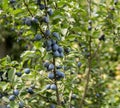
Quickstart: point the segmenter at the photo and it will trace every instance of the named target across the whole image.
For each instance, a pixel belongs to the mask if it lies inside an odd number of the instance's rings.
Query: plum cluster
[[[12,101],[14,101],[19,94],[19,90],[18,89],[14,89],[12,94],[9,96],[9,100]],[[23,108],[24,107],[24,103],[21,101],[19,101],[19,108]],[[10,108],[10,105],[8,103],[7,108]]]
[[[52,80],[55,79],[55,76],[57,80],[61,80],[60,79],[65,77],[65,74],[59,70],[55,70],[55,75],[53,72],[55,67],[54,64],[47,62],[45,62],[44,65],[45,68],[46,66],[47,71],[51,71],[48,73],[48,78]],[[59,69],[58,65],[57,68],[58,69]],[[61,67],[60,66],[60,68],[61,68]]]
[[[31,17],[26,17],[28,18],[23,18],[22,20],[23,24],[27,25],[28,26],[32,26],[33,24],[37,24],[36,25],[40,22],[39,21],[36,17],[29,18]]]
[[[52,51],[53,56],[56,57],[63,57],[64,56],[63,49],[62,47],[58,45],[57,41],[52,39],[49,39],[45,41],[44,46],[45,47],[47,51]]]

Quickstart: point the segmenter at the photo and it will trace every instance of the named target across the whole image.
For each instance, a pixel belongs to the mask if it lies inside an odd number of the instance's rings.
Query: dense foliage
[[[13,56],[8,56],[0,59],[0,104],[6,105],[9,108],[77,108],[120,108],[119,98],[120,92],[120,82],[119,84],[120,76],[120,33],[120,15],[119,17],[120,9],[120,3],[116,0],[57,0],[1,0],[0,7],[0,21],[1,25],[0,30],[1,31],[0,38],[1,41],[5,39],[6,37],[10,37],[8,42],[13,42],[13,49],[17,46],[16,50],[11,50],[11,55],[15,52],[15,53],[20,54],[20,59],[15,60]],[[11,39],[15,41],[9,40]]]

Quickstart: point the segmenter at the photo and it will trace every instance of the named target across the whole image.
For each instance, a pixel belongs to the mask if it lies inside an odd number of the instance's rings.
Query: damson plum
[[[10,95],[9,98],[10,101],[14,101],[15,99],[15,95]]]
[[[31,21],[32,23],[37,24],[39,23],[37,22],[39,22],[37,18],[33,17]]]
[[[100,41],[105,41],[105,35],[103,33],[99,38]]]
[[[48,76],[48,78],[52,80],[53,78],[54,80],[54,73],[49,73]]]
[[[47,91],[49,88],[50,90],[50,86],[52,85],[48,84],[46,86]]]
[[[23,108],[24,106],[24,104],[21,100],[19,103],[19,108]]]
[[[41,1],[42,0],[36,0],[36,4],[39,5],[40,5]]]
[[[54,57],[59,57],[60,55],[60,54],[57,50],[53,52]]]
[[[59,41],[60,39],[60,37],[58,33],[57,32],[53,32],[52,35],[58,39]]]
[[[10,0],[11,5],[12,4],[16,2],[16,0]]]
[[[46,16],[43,17],[43,22],[48,23],[49,23],[49,18]]]
[[[50,64],[49,62],[44,62],[43,66],[44,64],[44,67],[48,68]]]
[[[54,69],[54,65],[52,64],[51,63],[48,67],[48,71],[50,71]]]
[[[60,53],[63,52],[63,48],[61,47],[59,47],[58,50]]]
[[[24,71],[27,75],[28,74],[30,73],[30,69],[29,68],[25,68]]]
[[[79,67],[82,65],[81,62],[78,62],[77,65]]]
[[[40,10],[41,10],[45,9],[45,5],[43,4],[39,4],[39,6]]]
[[[56,90],[57,88],[55,84],[52,84],[50,87],[51,90]]]
[[[52,104],[51,103],[50,108],[56,108],[54,104]]]
[[[92,30],[92,26],[88,26],[88,30],[91,31]]]
[[[49,8],[47,12],[49,16],[53,15],[53,12],[51,8]]]
[[[16,72],[15,75],[18,75],[16,76],[20,77],[22,76],[22,72]]]
[[[62,72],[57,70],[56,73],[56,77],[60,78],[64,78],[65,76],[66,75]]]
[[[54,51],[58,50],[59,46],[56,44],[55,43],[52,47],[53,51]]]
[[[26,25],[31,26],[32,23],[30,18],[25,18],[25,22],[24,22]]]
[[[64,55],[62,51],[60,54],[60,57],[64,57]]]
[[[46,43],[47,46],[51,46],[52,45],[52,41],[51,40],[47,40]]]
[[[76,99],[76,94],[72,94],[71,97],[71,99]]]
[[[19,90],[15,89],[13,92],[13,95],[18,96],[19,94]]]
[[[45,33],[46,38],[48,36],[50,36],[50,30],[46,30]]]
[[[40,34],[36,34],[34,38],[35,41],[38,41],[42,39],[42,36]]]
[[[33,94],[34,93],[32,88],[30,86],[27,90],[28,93]]]
[[[51,46],[47,46],[46,49],[47,51],[51,51],[52,49],[52,47]]]

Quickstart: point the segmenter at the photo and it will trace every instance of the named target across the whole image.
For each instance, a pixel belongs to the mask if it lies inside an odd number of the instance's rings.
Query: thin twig
[[[86,82],[83,95],[80,103],[80,108],[83,108],[84,101],[88,90],[88,87],[90,79],[90,75],[91,69],[92,65],[91,67],[92,63],[91,65],[92,61],[92,54],[91,56],[92,45],[91,47],[92,38],[90,34],[89,41],[89,50],[90,56],[88,58],[88,71],[86,77]],[[91,17],[91,0],[87,0],[88,4],[89,10],[88,12],[90,17]]]
[[[30,10],[28,4],[24,1],[26,0],[23,0],[24,4],[26,7],[31,17],[35,17],[34,16]],[[40,21],[38,25],[39,25],[39,28],[42,34],[45,35],[43,31],[42,30],[41,26],[40,25]]]
[[[53,57],[54,70],[54,72],[53,70],[55,78],[54,82],[56,86],[56,91],[57,103],[59,106],[61,104],[59,94],[57,82],[56,74],[56,70],[55,66],[56,66],[55,62],[55,58]]]
[[[95,58],[100,47],[100,43],[99,41],[97,48],[95,52],[93,53],[91,58]]]
[[[48,15],[47,13],[48,7],[47,6],[47,2],[48,1],[44,0],[45,10],[45,15],[47,16]],[[47,24],[47,28],[49,29],[49,21]]]
[[[72,92],[71,90],[69,97],[69,102],[68,100],[69,104],[69,108],[71,108],[71,100]]]
[[[28,6],[26,2],[24,1],[26,0],[23,0],[24,4],[26,7],[31,17],[32,16],[33,18],[33,15]]]

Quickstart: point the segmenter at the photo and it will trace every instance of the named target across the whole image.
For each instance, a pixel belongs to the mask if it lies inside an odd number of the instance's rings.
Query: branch
[[[93,53],[92,58],[95,58],[100,47],[100,43],[99,41],[97,48],[95,52]]]
[[[25,6],[26,6],[28,13],[29,11],[30,16],[34,17],[34,16],[30,10],[27,3],[26,4],[25,0],[23,0]],[[39,25],[39,28],[42,34],[45,36],[44,31],[43,33],[42,29],[40,25],[40,21],[38,25]]]
[[[31,17],[32,16],[33,18],[33,15],[28,6],[26,2],[24,1],[26,0],[23,0],[24,4],[26,7]]]
[[[47,17],[47,9],[48,9],[47,5],[47,1],[45,0],[44,0],[45,10],[45,14]],[[47,23],[47,27],[49,30],[49,23]]]
[[[90,46],[90,57],[88,58],[88,62],[89,66],[88,67],[88,71],[86,77],[86,83],[84,91],[80,104],[80,108],[82,108],[86,94],[87,92],[90,79],[91,65],[91,58],[92,60],[91,55],[91,37],[89,42]]]
[[[91,67],[92,63],[92,57],[91,53],[92,51],[92,47],[91,42],[92,44],[92,38],[90,34],[89,41],[89,50],[90,56],[88,58],[88,71],[86,77],[86,82],[83,95],[80,103],[80,108],[83,108],[84,101],[88,90],[88,86],[90,81],[90,75],[91,69],[92,65]],[[91,0],[87,0],[89,11],[88,11],[90,18],[91,16]]]
[[[56,70],[55,66],[56,66],[55,62],[55,58],[53,57],[54,70],[53,70],[55,78],[54,82],[56,86],[56,91],[57,103],[59,106],[61,104],[59,94],[57,82],[56,74]]]

